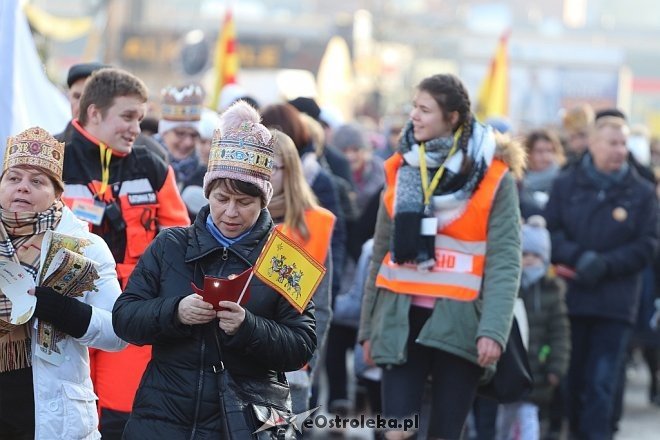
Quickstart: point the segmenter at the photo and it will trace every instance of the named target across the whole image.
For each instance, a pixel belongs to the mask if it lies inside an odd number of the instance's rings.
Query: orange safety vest
[[[306,243],[298,232],[291,229],[283,224],[280,224],[276,226],[283,234],[292,239],[301,246],[320,263],[324,265],[331,242],[331,238],[336,218],[329,210],[320,207],[316,209],[309,209],[304,213],[305,217],[305,222],[309,231],[309,238]],[[309,364],[305,364],[301,370],[308,370]]]
[[[315,209],[309,209],[305,211],[305,222],[309,231],[309,239],[305,242],[298,232],[292,230],[283,224],[276,225],[283,234],[292,239],[301,246],[320,263],[324,265],[331,242],[331,238],[336,218],[329,210],[320,207]]]
[[[461,216],[442,228],[435,237],[435,266],[429,271],[421,271],[413,264],[398,265],[392,261],[389,252],[385,256],[376,279],[376,286],[396,293],[421,295],[465,301],[471,301],[477,298],[481,287],[484,270],[489,216],[497,189],[508,168],[502,160],[494,159]],[[383,198],[384,206],[392,219],[394,215],[394,200],[396,192],[396,175],[404,159],[397,153],[385,162],[386,188]]]

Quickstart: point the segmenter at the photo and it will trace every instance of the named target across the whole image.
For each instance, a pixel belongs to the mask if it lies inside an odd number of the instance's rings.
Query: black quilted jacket
[[[267,210],[263,210],[251,232],[238,242],[227,248],[222,247],[208,232],[204,224],[210,211],[207,205],[199,214],[194,224],[188,228],[171,228],[161,232],[143,255],[131,276],[125,291],[116,302],[113,312],[113,324],[118,335],[133,344],[153,346],[152,359],[145,372],[136,395],[132,414],[124,432],[125,439],[197,439],[218,438],[220,427],[217,378],[211,367],[219,357],[213,333],[218,328],[216,321],[202,326],[185,326],[176,319],[179,300],[192,293],[190,284],[193,279],[198,286],[203,286],[203,275],[222,276],[239,273],[255,262],[273,225]],[[310,360],[316,347],[315,321],[312,302],[301,315],[281,296],[254,276],[250,284],[251,293],[246,308],[246,319],[236,334],[230,336],[220,331],[224,364],[232,375],[277,380],[277,372],[297,370]]]

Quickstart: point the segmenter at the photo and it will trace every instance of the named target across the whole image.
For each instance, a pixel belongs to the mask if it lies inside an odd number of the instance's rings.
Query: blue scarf
[[[629,166],[628,162],[624,162],[623,166],[619,170],[609,173],[605,173],[597,169],[593,163],[593,160],[589,152],[583,156],[581,163],[582,168],[585,170],[586,174],[593,183],[601,190],[608,190],[613,186],[621,182],[627,174],[629,170]]]
[[[229,247],[233,244],[239,241],[251,232],[254,225],[242,234],[234,238],[229,238],[223,235],[221,231],[217,227],[214,223],[210,214],[206,218],[206,228],[217,241],[224,247]]]

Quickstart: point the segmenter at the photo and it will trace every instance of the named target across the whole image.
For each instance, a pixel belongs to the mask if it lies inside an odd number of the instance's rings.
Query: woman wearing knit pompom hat
[[[221,127],[214,134],[203,189],[210,205],[202,208],[192,226],[185,228],[170,228],[161,232],[141,259],[123,294],[113,310],[113,321],[118,335],[132,343],[153,345],[153,357],[138,390],[132,414],[124,432],[124,439],[181,439],[195,436],[213,438],[247,438],[251,422],[245,422],[245,432],[230,432],[248,409],[238,408],[229,418],[232,402],[227,389],[219,399],[221,381],[218,368],[225,370],[245,393],[250,393],[252,383],[270,382],[273,391],[285,387],[278,381],[284,371],[296,370],[309,361],[316,347],[315,321],[312,302],[300,313],[281,295],[255,277],[250,280],[250,298],[242,304],[227,301],[211,304],[204,301],[202,296],[192,293],[191,282],[203,287],[205,276],[223,278],[242,273],[254,265],[274,225],[266,207],[274,192],[270,180],[273,163],[272,135],[260,122],[260,115],[246,103],[238,101],[221,115]]]

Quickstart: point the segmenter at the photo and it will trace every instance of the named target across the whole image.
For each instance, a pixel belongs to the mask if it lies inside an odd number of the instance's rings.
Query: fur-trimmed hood
[[[527,164],[527,154],[522,144],[517,140],[512,138],[511,136],[498,133],[495,133],[496,145],[495,157],[501,160],[507,164],[514,177],[518,180],[522,178]]]

